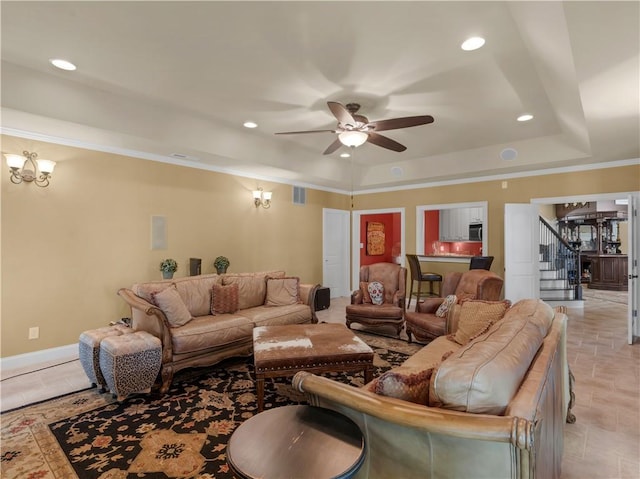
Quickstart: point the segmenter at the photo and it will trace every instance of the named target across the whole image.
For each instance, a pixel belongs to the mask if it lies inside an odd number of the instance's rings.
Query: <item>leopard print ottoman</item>
[[[131,334],[105,337],[101,343],[99,356],[100,368],[110,391],[118,401],[122,401],[130,394],[138,392],[150,392],[160,371],[162,355],[160,339],[144,331],[138,331]]]
[[[101,372],[99,362],[99,349],[101,341],[106,337],[132,333],[133,329],[121,324],[117,324],[112,326],[108,326],[83,332],[79,338],[79,358],[82,366],[90,381],[92,386],[99,386],[100,392],[104,392],[107,384]]]

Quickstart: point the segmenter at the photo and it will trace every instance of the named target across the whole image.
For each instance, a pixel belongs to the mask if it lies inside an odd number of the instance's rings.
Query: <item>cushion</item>
[[[181,298],[174,284],[162,291],[156,292],[151,294],[152,301],[162,310],[171,326],[172,327],[177,327],[182,326],[189,322],[192,318],[187,307]]]
[[[372,390],[377,394],[404,400],[424,405],[427,405],[429,386],[429,381],[432,373],[432,369],[422,370],[402,366],[386,372],[374,381]]]
[[[382,283],[375,281],[369,283],[368,288],[369,296],[370,294],[372,304],[379,305],[383,304],[384,300],[384,288]]]
[[[286,277],[284,278],[267,278],[266,295],[265,306],[281,306],[295,304],[301,302],[299,295],[299,277]]]
[[[504,318],[496,323],[483,335],[461,347],[445,360],[432,375],[428,400],[430,406],[474,413],[502,415],[519,388],[551,325],[554,314],[552,308],[541,300],[527,299],[519,302],[507,310]]]
[[[202,275],[185,278],[180,278],[175,281],[176,288],[182,299],[193,317],[210,315],[211,307],[211,293],[213,284],[221,284],[222,277],[215,275]]]
[[[371,304],[372,302],[371,297],[368,290],[369,282],[360,282],[360,291],[362,292],[363,298],[363,303],[366,303]]]
[[[457,295],[447,295],[444,300],[437,310],[435,315],[442,318],[446,317],[448,312],[452,305],[456,304],[457,300]]]
[[[234,313],[238,310],[239,300],[239,291],[238,284],[232,284],[224,286],[216,284],[214,284],[211,291],[211,315],[230,313]]]
[[[473,339],[487,331],[493,324],[502,319],[511,304],[509,300],[501,301],[465,300],[461,304],[458,328],[452,339],[459,344],[464,345],[468,343]]]
[[[239,293],[239,309],[247,309],[253,307],[264,305],[266,294],[266,276],[260,275],[223,275],[223,285],[237,284]]]

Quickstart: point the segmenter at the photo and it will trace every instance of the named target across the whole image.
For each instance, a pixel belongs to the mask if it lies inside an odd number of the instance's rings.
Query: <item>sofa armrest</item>
[[[420,300],[416,305],[415,312],[424,313],[434,314],[443,302],[445,298],[426,298]]]
[[[162,343],[162,359],[163,363],[172,361],[172,344],[171,327],[165,315],[161,309],[135,294],[133,291],[127,288],[120,288],[117,293],[130,307],[132,311],[132,325],[133,329],[146,331],[160,339]]]
[[[406,298],[404,292],[404,291],[399,290],[394,293],[393,300],[393,304],[405,310],[406,304]]]
[[[309,306],[311,310],[312,314],[312,323],[316,323],[318,322],[316,314],[315,305],[315,301],[317,292],[320,285],[318,284],[299,284],[298,290],[300,298],[304,304]]]
[[[358,388],[304,371],[296,374],[293,379],[294,389],[304,393],[311,405],[323,405],[332,408],[337,404],[343,409],[351,410],[396,425],[421,430],[427,433],[493,442],[510,443],[525,450],[531,446],[528,441],[533,423],[516,417],[466,413],[438,408],[429,407],[398,399],[382,396],[369,391],[365,388]]]
[[[363,304],[363,295],[362,291],[358,289],[358,290],[353,291],[351,295],[351,304]]]

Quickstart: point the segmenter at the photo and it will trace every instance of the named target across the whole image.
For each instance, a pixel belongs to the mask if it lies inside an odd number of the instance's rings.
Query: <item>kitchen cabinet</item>
[[[455,208],[440,211],[440,215],[439,228],[440,226],[439,237],[440,241],[448,242],[463,241],[469,241],[469,225],[472,221],[472,217],[479,214],[476,212],[472,212],[472,210],[480,210],[481,214],[481,208]]]

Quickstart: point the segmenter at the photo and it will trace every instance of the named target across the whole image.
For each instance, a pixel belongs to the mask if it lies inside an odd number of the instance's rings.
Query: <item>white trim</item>
[[[209,165],[187,160],[178,160],[171,157],[113,146],[107,146],[85,141],[59,137],[7,127],[0,127],[0,134],[35,140],[115,154],[193,168],[228,174],[236,176],[311,188],[316,190],[355,196],[360,195],[438,187],[443,186],[463,184],[547,175],[551,174],[568,173],[635,165],[640,164],[640,158],[627,159],[608,162],[584,164],[563,167],[542,169],[494,175],[455,179],[406,185],[367,189],[359,191],[352,191],[316,185],[311,183],[292,181],[284,178],[256,175],[252,175],[245,172],[236,171],[231,168],[226,168]]]
[[[73,360],[79,359],[79,344],[77,343],[63,346],[0,358],[0,374],[3,379],[17,373],[27,373],[32,372],[46,365],[53,365]]]

